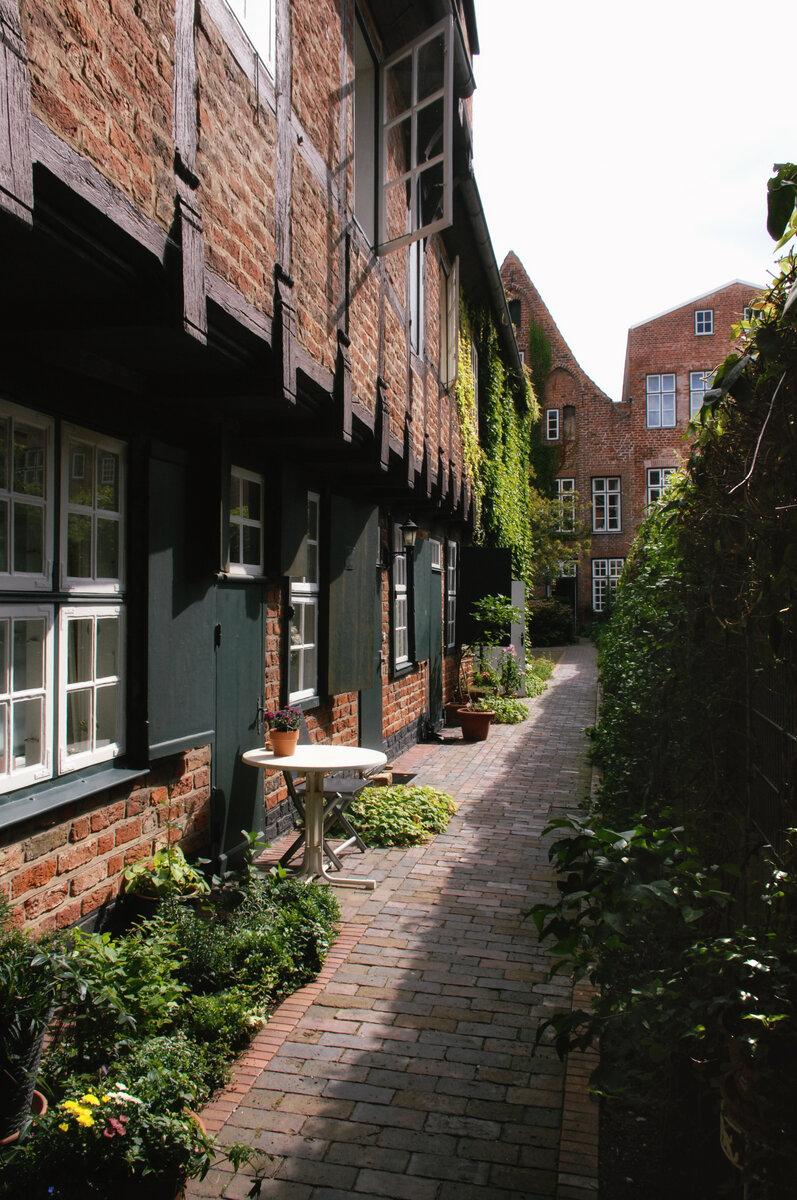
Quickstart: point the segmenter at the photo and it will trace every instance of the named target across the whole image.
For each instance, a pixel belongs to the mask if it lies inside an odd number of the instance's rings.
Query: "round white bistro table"
[[[382,752],[361,747],[319,743],[298,746],[294,754],[289,756],[277,756],[264,748],[249,750],[242,755],[243,761],[249,765],[267,770],[294,772],[305,777],[306,783],[305,797],[306,819],[304,859],[299,873],[302,878],[319,878],[331,884],[342,886],[359,886],[374,890],[376,881],[359,877],[330,876],[325,869],[323,858],[323,782],[325,774],[344,771],[370,771],[385,765],[388,757]]]

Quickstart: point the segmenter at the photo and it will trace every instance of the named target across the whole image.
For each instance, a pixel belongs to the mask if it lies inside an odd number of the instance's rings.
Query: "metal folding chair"
[[[324,852],[336,869],[341,870],[342,864],[338,855],[351,846],[356,846],[363,854],[367,847],[347,818],[346,811],[351,803],[369,783],[367,775],[338,773],[330,775],[324,781],[323,845]],[[303,782],[295,783],[287,771],[283,775],[290,796],[301,820],[305,822],[304,792],[306,787]],[[279,860],[285,866],[304,844],[305,834],[303,829]],[[326,836],[336,823],[341,825],[347,837],[334,851]]]

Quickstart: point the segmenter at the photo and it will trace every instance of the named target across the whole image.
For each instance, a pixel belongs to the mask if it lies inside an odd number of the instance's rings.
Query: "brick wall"
[[[174,197],[172,133],[172,51],[174,40],[174,4],[152,0],[140,4],[124,3],[111,5],[90,0],[67,0],[57,5],[41,0],[21,0],[21,14],[28,52],[33,113],[117,186],[146,215],[167,228],[174,216]]]
[[[171,836],[189,854],[207,845],[210,814],[210,750],[207,746],[156,765],[144,781],[125,791],[119,789],[69,806],[50,815],[7,830],[0,845],[0,888],[10,900],[17,916],[33,933],[63,928],[81,920],[119,893],[124,868],[153,854],[171,835],[167,822],[175,824]]]

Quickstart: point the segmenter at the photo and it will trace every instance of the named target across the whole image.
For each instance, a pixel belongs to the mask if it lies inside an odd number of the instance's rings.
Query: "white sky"
[[[736,278],[764,285],[775,265],[774,244],[766,232],[766,185],[773,164],[797,157],[797,120],[791,59],[795,11],[794,0],[769,0],[758,7],[746,0],[670,0],[665,5],[636,0],[475,0],[481,53],[475,58],[474,135],[476,176],[499,267],[509,249],[516,252],[583,370],[614,399],[620,399],[627,328]]]

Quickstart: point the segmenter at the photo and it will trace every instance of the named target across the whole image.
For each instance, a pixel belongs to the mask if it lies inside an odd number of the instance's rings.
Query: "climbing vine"
[[[458,369],[454,392],[459,418],[465,464],[472,483],[477,527],[480,526],[481,511],[484,488],[482,471],[483,455],[479,439],[479,429],[473,357],[471,351],[470,323],[463,306],[460,316],[460,328],[458,346]]]

